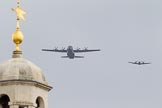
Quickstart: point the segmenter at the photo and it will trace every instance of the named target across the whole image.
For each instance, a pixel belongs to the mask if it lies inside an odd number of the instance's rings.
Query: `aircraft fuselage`
[[[72,46],[68,46],[67,51],[67,55],[70,59],[74,59],[75,55],[73,49],[73,47]]]

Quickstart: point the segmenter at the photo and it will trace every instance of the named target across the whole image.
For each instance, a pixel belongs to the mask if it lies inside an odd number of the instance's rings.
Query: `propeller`
[[[62,50],[65,50],[65,47],[62,47]]]
[[[88,50],[88,47],[85,47],[84,50]]]
[[[76,50],[80,50],[79,46],[78,48],[77,46]]]
[[[54,50],[58,50],[58,47],[55,47]]]

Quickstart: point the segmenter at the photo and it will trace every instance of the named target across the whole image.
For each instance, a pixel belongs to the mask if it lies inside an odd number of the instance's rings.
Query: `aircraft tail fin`
[[[75,58],[84,58],[84,56],[75,56]]]
[[[67,56],[61,56],[61,58],[70,58]]]
[[[70,58],[71,59],[78,58],[84,58],[84,56],[74,56],[74,58]],[[61,56],[61,58],[69,58],[68,56]]]

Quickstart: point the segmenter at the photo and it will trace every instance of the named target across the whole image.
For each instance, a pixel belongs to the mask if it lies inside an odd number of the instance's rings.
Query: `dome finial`
[[[26,14],[26,12],[20,8],[20,0],[17,0],[17,6],[14,10],[12,7],[12,11],[14,11],[15,12],[17,16],[16,23],[16,30],[12,35],[13,42],[16,44],[16,48],[15,51],[21,51],[19,47],[19,46],[23,40],[23,34],[20,30],[20,20],[24,20],[25,21],[26,20],[24,16],[22,15]]]

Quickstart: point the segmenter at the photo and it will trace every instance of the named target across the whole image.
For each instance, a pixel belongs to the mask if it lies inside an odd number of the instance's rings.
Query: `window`
[[[10,101],[9,97],[6,95],[1,95],[0,98],[0,107],[3,108],[9,108],[8,102]]]
[[[40,97],[39,96],[36,100],[37,107],[35,108],[44,108],[44,102],[42,98]]]

